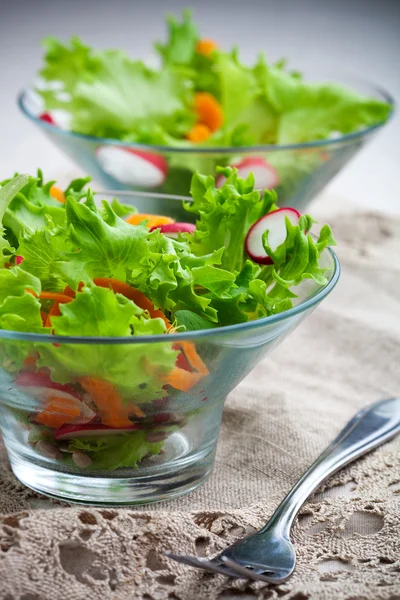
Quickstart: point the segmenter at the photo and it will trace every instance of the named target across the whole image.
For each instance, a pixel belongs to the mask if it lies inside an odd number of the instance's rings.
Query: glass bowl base
[[[138,505],[170,500],[176,497],[189,493],[204,483],[212,471],[215,455],[215,446],[178,460],[165,464],[149,465],[135,469],[121,469],[114,473],[109,471],[93,472],[89,474],[80,474],[57,470],[48,466],[34,462],[21,455],[9,450],[9,458],[13,472],[20,482],[37,492],[57,499],[75,503],[103,506]]]

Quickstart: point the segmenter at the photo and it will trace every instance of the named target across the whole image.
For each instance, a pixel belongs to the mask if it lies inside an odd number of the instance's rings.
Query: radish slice
[[[153,188],[162,185],[166,178],[168,167],[166,160],[162,156],[152,153],[144,152],[122,147],[114,146],[100,146],[96,151],[96,155],[99,162],[104,171],[121,183],[149,188]]]
[[[116,429],[102,424],[94,423],[96,424],[76,425],[64,425],[54,432],[54,438],[58,440],[71,439],[82,437],[93,437],[107,435],[114,435],[124,433],[128,433],[140,429],[135,425]]]
[[[272,189],[279,184],[279,177],[276,169],[269,164],[263,157],[249,157],[247,158],[238,160],[232,162],[231,166],[237,168],[239,177],[246,179],[251,172],[254,174],[254,189],[259,190]],[[227,179],[221,174],[216,177],[216,187],[218,188],[222,186]]]
[[[53,118],[50,113],[42,113],[39,118],[43,121],[55,126],[56,124]]]
[[[157,229],[162,233],[167,236],[172,238],[177,239],[179,233],[192,233],[196,230],[196,226],[194,224],[182,222],[176,222],[174,223],[166,224],[158,226],[153,227],[149,230],[151,232]]]
[[[23,99],[23,103],[26,109],[29,113],[35,117],[40,117],[43,112],[45,107],[43,98],[36,92],[31,89],[26,89],[24,93]]]
[[[29,371],[21,372],[15,377],[15,382],[17,386],[41,389],[55,390],[66,393],[68,395],[73,396],[79,400],[82,398],[77,391],[71,386],[67,384],[62,384],[52,381],[48,372],[40,370],[37,372],[33,372]]]
[[[275,251],[278,246],[283,243],[286,238],[286,227],[285,220],[287,216],[293,225],[298,225],[301,215],[295,208],[283,208],[272,212],[259,219],[250,229],[245,240],[245,247],[248,254],[253,261],[262,264],[273,264],[272,260],[266,253],[262,243],[262,237],[265,231],[269,230],[268,241],[270,248]]]

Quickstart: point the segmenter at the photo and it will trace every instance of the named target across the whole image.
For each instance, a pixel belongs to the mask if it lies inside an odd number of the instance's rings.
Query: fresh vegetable
[[[139,430],[138,426],[132,423],[126,427],[119,428],[119,429],[96,423],[97,424],[77,425],[65,425],[59,428],[54,434],[54,439],[59,440],[95,437],[102,436],[123,434]]]
[[[102,167],[106,173],[114,177],[122,183],[136,185],[146,188],[152,188],[157,187],[163,184],[166,178],[168,170],[168,166],[166,160],[160,155],[153,153],[138,151],[123,147],[106,145],[98,148],[96,154],[99,161]]]
[[[86,179],[76,180],[63,191],[52,182],[45,183],[40,170],[37,177],[17,176],[0,187],[0,240],[3,258],[0,267],[0,329],[46,335],[33,337],[23,342],[5,338],[0,342],[0,361],[9,378],[8,391],[16,394],[19,408],[14,412],[36,454],[78,469],[113,469],[134,468],[145,458],[160,452],[167,438],[181,427],[207,402],[207,388],[216,350],[193,342],[176,340],[176,332],[215,329],[272,315],[291,308],[298,284],[311,277],[318,287],[326,284],[325,271],[320,265],[321,252],[334,241],[329,227],[324,225],[317,239],[309,235],[314,220],[291,209],[277,209],[275,191],[255,191],[253,174],[242,180],[237,169],[227,167],[218,169],[225,182],[217,188],[213,177],[196,174],[192,180],[192,202],[183,205],[197,223],[174,222],[169,216],[137,213],[134,208],[117,203],[96,202],[93,192],[85,189]]]
[[[275,252],[278,247],[285,242],[287,233],[286,220],[287,218],[292,225],[298,225],[301,215],[297,210],[290,208],[283,208],[272,212],[260,218],[250,229],[246,237],[245,245],[247,253],[254,262],[261,264],[273,264],[273,260],[267,253],[265,249],[264,240],[268,238],[268,246]]]
[[[179,234],[186,233],[194,233],[196,228],[194,224],[190,223],[180,222],[164,224],[157,225],[153,225],[150,229],[151,232],[158,228],[160,232],[168,237],[174,238],[178,240]]]
[[[279,176],[275,168],[271,165],[262,157],[249,157],[231,163],[231,166],[237,168],[239,177],[246,179],[251,172],[254,177],[254,188],[258,190],[272,189],[277,187],[279,183]],[[216,179],[216,186],[221,187],[225,180],[224,175],[219,175]]]
[[[44,43],[46,53],[40,74],[42,81],[37,92],[44,101],[46,114],[51,116],[53,111],[63,109],[72,116],[72,130],[82,133],[150,144],[160,144],[164,136],[177,141],[187,138],[195,123],[207,125],[212,135],[206,141],[213,146],[214,136],[220,145],[231,145],[221,143],[220,129],[227,140],[230,132],[242,130],[242,144],[236,139],[236,145],[288,144],[329,138],[334,131],[344,134],[385,121],[390,111],[389,105],[371,98],[366,98],[335,83],[312,84],[304,82],[300,74],[286,70],[284,60],[270,65],[261,54],[253,67],[244,66],[240,61],[237,50],[226,52],[218,47],[218,42],[201,37],[189,11],[185,11],[181,23],[170,17],[167,22],[169,36],[164,44],[156,43],[155,47],[163,62],[159,70],[151,71],[140,61],[132,61],[120,51],[111,50],[95,51],[74,37],[66,45],[53,38],[46,39]],[[102,151],[109,153],[119,149],[105,146]]]

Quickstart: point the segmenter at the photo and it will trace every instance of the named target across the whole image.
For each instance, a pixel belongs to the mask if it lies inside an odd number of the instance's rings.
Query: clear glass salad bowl
[[[251,170],[255,176],[255,189],[272,188],[277,191],[279,206],[292,206],[301,211],[348,162],[383,125],[383,122],[348,135],[338,135],[331,139],[297,144],[242,147],[192,147],[183,148],[126,143],[113,139],[100,138],[76,133],[69,130],[65,114],[53,114],[58,124],[52,124],[44,114],[40,99],[29,87],[20,94],[18,104],[23,113],[38,127],[62,150],[96,181],[107,189],[157,192],[178,195],[188,195],[193,171],[216,175],[216,166],[237,166],[240,177],[245,177]],[[333,74],[329,79],[346,85],[357,92],[393,105],[393,101],[388,93],[376,86],[356,79]],[[322,79],[327,79],[324,72]]]
[[[168,334],[121,337],[71,337],[0,330],[0,425],[13,471],[20,481],[36,491],[65,500],[102,505],[146,503],[170,499],[193,490],[205,481],[212,471],[225,399],[240,381],[270,352],[294,330],[333,289],[339,278],[340,266],[334,251],[327,249],[322,254],[321,266],[327,269],[327,283],[322,287],[307,279],[296,290],[298,294],[292,309],[272,316],[240,324],[211,329]],[[127,389],[136,389],[131,405],[117,403],[110,384],[93,376],[93,364],[117,370],[125,365]],[[138,193],[122,199],[139,207],[146,204],[162,214],[167,206],[178,206],[180,202],[161,196],[148,197]],[[165,382],[165,396],[155,400],[145,392],[153,377]],[[174,352],[180,377],[174,382],[166,376],[166,363]],[[49,369],[64,368],[68,364],[68,373],[63,384],[54,384],[49,375]],[[12,358],[21,355],[29,357],[21,370],[12,370]],[[37,370],[37,354],[41,356],[41,368]],[[67,424],[62,420],[67,411],[70,417]]]

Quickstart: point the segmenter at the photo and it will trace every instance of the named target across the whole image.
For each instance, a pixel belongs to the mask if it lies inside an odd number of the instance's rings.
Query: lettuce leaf
[[[254,190],[254,178],[251,173],[245,181],[238,177],[237,169],[227,168],[217,170],[227,178],[222,188],[215,188],[215,182],[213,176],[194,175],[192,180],[191,191],[193,202],[185,205],[186,210],[197,215],[196,230],[190,240],[190,247],[195,255],[210,253],[217,248],[224,248],[221,263],[221,267],[231,273],[235,271],[240,272],[246,259],[245,252],[245,239],[248,231],[252,224],[275,207],[276,196],[274,192],[266,191],[262,197],[259,192]]]
[[[195,51],[200,35],[189,11],[184,11],[181,22],[169,16],[167,21],[168,35],[165,43],[156,43],[155,48],[161,58],[161,67],[157,70],[149,70],[142,61],[132,61],[124,53],[115,50],[95,51],[74,37],[66,46],[53,38],[45,40],[45,64],[40,73],[48,87],[37,91],[43,96],[47,109],[62,108],[72,114],[72,130],[82,133],[153,145],[183,143],[196,118],[193,106],[193,94],[198,91],[210,92],[221,104],[224,116],[224,125],[200,146],[232,146],[270,144],[290,144],[329,138],[333,132],[348,133],[385,121],[388,117],[391,109],[388,104],[362,96],[342,86],[332,83],[313,84],[305,83],[299,73],[286,70],[284,60],[271,65],[262,54],[253,66],[246,66],[241,62],[236,48],[229,52],[214,50],[209,57]],[[202,156],[183,156],[181,165],[175,164],[173,155],[171,167],[213,174],[211,163],[204,164]]]
[[[0,329],[23,332],[42,333],[49,333],[43,326],[40,312],[41,305],[38,299],[25,290],[29,289],[39,294],[41,290],[40,280],[18,267],[0,269]],[[0,363],[7,372],[14,372],[22,368],[24,359],[29,356],[31,349],[31,343],[4,339],[0,343]]]
[[[111,345],[95,343],[82,344],[64,343],[56,345],[37,343],[35,347],[40,355],[37,366],[50,367],[53,380],[62,383],[74,381],[84,376],[101,378],[112,384],[125,400],[147,402],[165,396],[163,376],[175,366],[177,352],[172,347],[172,341],[167,340],[158,344],[123,344]],[[83,288],[71,303],[60,305],[61,316],[52,318],[53,334],[64,336],[86,336],[91,339],[100,336],[108,337],[154,335],[166,333],[166,326],[163,320],[151,318],[130,300],[119,294],[115,294],[110,289],[93,286]]]
[[[81,451],[89,455],[92,460],[91,468],[97,469],[112,470],[123,467],[135,467],[145,456],[158,454],[163,446],[164,442],[149,443],[146,439],[146,433],[143,431],[137,431],[127,434],[123,434],[83,438],[77,438],[69,442],[68,451],[72,453],[76,450]]]
[[[5,232],[4,225],[4,216],[6,213],[10,204],[23,187],[26,185],[29,179],[27,175],[19,175],[10,180],[0,183],[0,266],[2,267],[7,260],[7,256],[12,253],[12,249],[8,240],[4,236]]]

